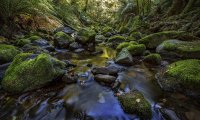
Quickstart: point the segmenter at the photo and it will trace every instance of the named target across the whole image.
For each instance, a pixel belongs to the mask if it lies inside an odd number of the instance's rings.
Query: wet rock
[[[177,40],[168,40],[166,41],[165,41],[157,47],[156,51],[158,51],[156,52],[160,54],[165,58],[175,58],[192,59],[200,59],[200,42],[198,41],[189,42]]]
[[[161,56],[158,54],[150,54],[146,56],[145,56],[143,61],[146,63],[154,65],[160,65],[162,60]]]
[[[77,75],[73,73],[65,73],[63,77],[62,76],[62,81],[66,82],[68,84],[77,83],[78,79],[78,75]]]
[[[140,93],[137,91],[132,91],[129,93],[123,94],[119,96],[118,95],[118,99],[123,109],[126,113],[132,114],[136,114],[142,119],[151,119],[152,114],[151,111],[151,106],[141,93]]]
[[[115,47],[119,44],[123,42],[125,42],[126,38],[124,36],[116,35],[111,37],[110,37],[107,42],[112,43],[113,46]]]
[[[84,48],[80,48],[73,51],[76,53],[84,53],[85,51],[85,49]]]
[[[115,63],[120,64],[127,65],[131,65],[133,62],[133,58],[129,51],[125,48],[123,49],[122,50],[117,56],[115,60]]]
[[[163,75],[161,74],[162,76],[158,78],[158,81],[162,89],[167,90],[165,91],[179,92],[184,93],[191,96],[199,96],[200,94],[200,60],[194,59],[190,59],[186,60],[182,60],[177,62],[175,62],[169,65]]]
[[[0,44],[0,64],[5,64],[3,63],[11,62],[16,55],[20,53],[20,50],[13,46],[12,45]]]
[[[63,32],[57,32],[54,36],[55,40],[54,38],[54,44],[57,48],[64,49],[68,49],[71,42],[73,42],[73,39],[71,38],[72,37],[67,34]]]
[[[49,44],[47,40],[43,39],[39,39],[37,40],[36,40],[32,42],[34,44],[32,45],[43,47],[44,46],[48,46]]]
[[[162,32],[156,33],[148,35],[149,36],[144,37],[141,39],[139,41],[140,44],[145,44],[148,49],[156,49],[156,47],[162,43],[164,41],[170,39],[175,39],[181,36],[181,34],[182,36],[184,32],[180,31],[164,31]]]
[[[59,51],[54,54],[53,56],[60,60],[68,60],[72,58],[73,54],[70,52],[66,50],[62,50],[64,51]]]
[[[116,77],[109,75],[98,74],[94,76],[95,81],[109,85],[115,82],[116,78]]]
[[[45,53],[49,53],[49,51],[45,49],[42,48],[42,47],[31,45],[33,44],[28,44],[24,46],[21,48],[24,52],[34,53],[35,54]]]
[[[97,43],[99,43],[104,42],[107,38],[103,35],[96,35],[95,39]]]
[[[60,76],[62,76],[64,73],[66,65],[65,63],[58,60],[54,58],[47,54],[41,54],[37,55],[29,53],[24,53],[17,55],[12,63],[7,70],[3,79],[1,83],[4,90],[14,93],[20,93],[36,89],[40,88],[46,85],[54,80]]]
[[[67,34],[71,34],[75,32],[75,30],[70,27],[61,27],[55,30],[56,33],[61,31]]]
[[[69,45],[69,49],[72,50],[78,49],[82,47],[78,42],[74,42]]]
[[[121,69],[114,66],[109,66],[107,67],[96,67],[92,69],[92,72],[95,76],[97,74],[110,75],[117,76],[117,75],[120,70]]]

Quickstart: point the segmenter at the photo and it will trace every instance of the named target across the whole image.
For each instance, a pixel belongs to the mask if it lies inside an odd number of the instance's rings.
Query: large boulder
[[[148,49],[154,49],[164,41],[170,39],[175,39],[181,36],[181,34],[182,36],[184,32],[180,31],[165,31],[163,32],[162,32],[151,34],[145,37],[144,37],[141,39],[139,41],[140,44],[145,44]]]
[[[90,43],[95,42],[95,40],[96,32],[93,30],[89,28],[84,28],[80,30],[79,30],[77,34],[76,41],[77,42],[84,45],[89,43],[92,42]]]
[[[54,36],[54,45],[58,48],[64,49],[68,49],[69,46],[72,41],[73,43],[73,41],[72,37],[67,34],[63,32],[57,32]]]
[[[143,61],[146,63],[154,65],[160,65],[162,60],[162,56],[161,58],[160,54],[153,53],[155,54],[150,54],[146,56],[145,56]]]
[[[151,119],[152,114],[151,111],[151,106],[141,93],[140,93],[137,91],[132,91],[129,93],[123,94],[119,96],[118,95],[118,99],[123,109],[126,113],[132,114],[136,114],[143,119]]]
[[[46,85],[48,84],[46,83],[52,82],[52,81],[65,73],[64,69],[65,67],[65,63],[58,60],[54,58],[47,54],[41,54],[37,55],[28,53],[23,53],[18,55],[17,55],[12,63],[7,70],[3,79],[1,83],[2,83],[2,86],[6,91],[14,93],[19,93],[29,91],[35,89],[37,89]]]
[[[133,58],[129,51],[127,51],[129,50],[125,48],[120,51],[122,52],[119,52],[115,60],[116,63],[118,64],[129,65],[133,63]]]
[[[166,41],[165,41],[157,47],[156,51],[163,56],[166,57],[176,58],[191,59],[200,59],[200,43],[199,41],[189,42],[177,40],[168,40]]]
[[[159,83],[160,83],[161,87],[162,88],[167,91],[182,92],[183,92],[189,95],[199,96],[200,94],[200,60],[194,59],[189,59],[187,60],[183,60],[176,62],[173,63],[168,66],[162,77],[158,79]]]
[[[6,63],[7,62],[11,62],[16,55],[20,53],[20,50],[19,50],[15,47],[11,45],[1,44],[0,45],[0,64]]]

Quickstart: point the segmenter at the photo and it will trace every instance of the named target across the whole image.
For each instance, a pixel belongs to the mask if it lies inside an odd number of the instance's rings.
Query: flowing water
[[[102,86],[95,82],[93,78],[90,75],[91,64],[94,66],[104,66],[108,64],[112,64],[112,58],[114,58],[116,53],[115,51],[109,48],[105,47],[101,47],[98,49],[103,49],[103,54],[94,55],[72,55],[76,57],[71,58],[72,63],[77,64],[76,68],[72,70],[76,72],[82,77],[80,81],[76,84],[66,85],[59,82],[38,90],[22,94],[23,95],[11,95],[0,89],[0,120],[22,120],[20,119],[29,120],[94,120],[134,120],[140,119],[135,115],[129,115],[124,113],[118,101],[113,92],[110,88]],[[132,89],[136,89],[140,91],[151,104],[152,108],[153,115],[152,120],[181,120],[179,119],[188,120],[199,120],[200,116],[200,105],[198,100],[193,100],[181,94],[175,93],[171,94],[163,92],[160,88],[155,79],[155,74],[161,69],[158,67],[155,68],[151,67],[147,67],[142,64],[130,67],[125,71],[119,74],[118,78],[126,85],[127,91]]]

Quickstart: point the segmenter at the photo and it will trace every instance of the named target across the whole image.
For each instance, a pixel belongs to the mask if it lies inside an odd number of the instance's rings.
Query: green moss
[[[136,40],[141,39],[142,35],[140,32],[133,32],[129,35],[132,37],[136,39]]]
[[[129,35],[126,39],[126,41],[130,42],[131,41],[135,41],[136,39],[134,37],[130,36]]]
[[[151,34],[147,36],[142,38],[142,39],[139,40],[139,43],[144,44],[145,44],[147,48],[152,49],[154,49],[164,41],[170,39],[175,39],[182,35],[184,32],[180,31],[165,31],[163,32],[162,32]]]
[[[40,39],[41,39],[41,37],[36,35],[34,35],[28,38],[28,39],[32,41],[34,41]]]
[[[144,44],[140,44],[136,45],[130,44],[127,48],[129,52],[133,55],[139,55],[144,54],[142,53],[146,50],[146,46]]]
[[[17,41],[15,42],[17,46],[20,46],[21,47],[27,44],[31,43],[31,40],[27,39],[17,39],[19,40],[15,40]]]
[[[134,41],[130,41],[132,42],[124,42],[118,45],[117,47],[117,51],[119,51],[123,49],[124,48],[128,47],[130,45],[137,45],[138,43]]]
[[[3,63],[12,61],[15,56],[21,52],[15,47],[11,45],[0,44],[0,63]]]
[[[32,54],[28,53],[23,53],[16,56],[12,64],[10,65],[5,74],[5,76],[2,81],[2,85],[5,90],[9,92],[15,93],[19,93],[24,92],[42,87],[53,80],[55,78],[63,74],[65,72],[61,69],[64,69],[65,65],[63,62],[61,62],[47,54],[41,54],[34,58]]]
[[[161,64],[162,59],[160,55],[161,54],[150,54],[144,57],[144,62],[152,64],[156,64],[157,65]]]
[[[142,118],[145,119],[150,119],[152,115],[151,110],[151,106],[148,102],[148,101],[145,100],[144,96],[140,93],[136,91],[135,91],[133,92],[132,92],[119,96],[118,99],[122,106],[123,110],[127,113],[132,114],[136,114]]]
[[[125,41],[126,39],[124,36],[117,35],[110,37],[108,40],[108,42],[114,42],[121,43]]]
[[[169,79],[173,84],[173,82],[177,83],[183,87],[187,89],[187,88],[192,89],[198,88],[199,90],[200,82],[200,60],[194,59],[190,59],[186,60],[183,60],[173,63],[170,65],[169,65],[165,74],[165,78],[166,76],[168,80]]]
[[[78,37],[79,40],[77,41],[83,44],[93,41],[95,41],[96,32],[90,28],[84,28],[78,31],[78,36],[79,38]]]
[[[72,38],[67,34],[63,32],[58,32],[53,36],[57,39],[66,40],[72,41]]]
[[[177,56],[178,57],[190,59],[195,59],[195,58],[197,59],[198,58],[199,60],[200,56],[200,42],[198,41],[189,42],[177,40],[166,40],[168,41],[164,41],[157,49],[157,52],[161,53],[166,52],[165,54],[168,54],[170,57],[170,54],[173,54]]]

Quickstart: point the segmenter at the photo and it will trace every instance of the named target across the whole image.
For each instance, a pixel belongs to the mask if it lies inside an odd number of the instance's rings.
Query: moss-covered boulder
[[[84,45],[90,43],[95,42],[95,40],[96,32],[90,28],[84,28],[80,30],[79,30],[77,34],[76,41],[77,42]]]
[[[134,41],[130,41],[132,42],[124,42],[118,45],[116,49],[118,50],[116,51],[119,51],[123,49],[124,48],[128,47],[130,45],[138,45],[138,43]]]
[[[118,35],[117,35],[110,37],[108,40],[108,42],[112,42],[119,43],[125,42],[126,38],[126,37]]]
[[[136,45],[130,44],[127,48],[130,53],[135,56],[136,55],[137,56],[138,55],[142,55],[146,49],[146,46],[144,44],[140,44]]]
[[[33,35],[27,38],[28,39],[32,42],[36,40],[43,39],[41,37],[36,35]]]
[[[131,114],[137,114],[140,118],[145,119],[151,119],[152,114],[151,111],[151,106],[141,93],[140,93],[137,91],[132,91],[129,93],[127,93],[119,96],[118,99],[121,104],[122,107],[125,112]]]
[[[123,48],[118,54],[116,58],[115,57],[115,62],[118,64],[129,65],[133,63],[133,58],[129,51],[128,52],[127,48]]]
[[[31,42],[31,40],[29,39],[21,38],[23,39],[19,39],[15,41],[15,45],[22,47],[23,46],[27,44],[30,44]]]
[[[162,56],[161,58],[160,54],[159,54],[153,53],[155,54],[150,54],[144,57],[144,62],[149,64],[156,65],[160,65],[162,60]]]
[[[20,53],[20,50],[19,50],[15,47],[11,45],[1,44],[0,45],[0,64],[6,63],[7,62],[11,62],[16,55]]]
[[[73,41],[72,37],[67,34],[63,32],[57,32],[54,36],[54,44],[57,48],[66,49],[68,48],[71,42],[73,42]]]
[[[145,44],[148,49],[154,49],[164,41],[170,39],[175,39],[181,36],[184,32],[180,31],[163,31],[165,32],[161,32],[148,35],[149,36],[144,37],[141,39],[139,41],[140,44]]]
[[[187,60],[183,60],[176,62],[173,63],[168,66],[163,76],[159,80],[159,82],[161,86],[163,89],[168,91],[183,92],[189,95],[193,95],[198,96],[200,95],[200,60],[194,59],[189,59]]]
[[[177,40],[169,40],[165,41],[157,47],[156,51],[164,57],[167,58],[165,57],[175,58],[192,59],[200,59],[200,42],[198,41],[189,42]]]
[[[64,74],[65,63],[62,62],[54,58],[47,54],[41,54],[37,55],[29,53],[24,53],[17,55],[12,63],[7,70],[3,79],[1,83],[2,83],[2,86],[6,91],[14,93],[19,93],[29,91],[35,89],[37,89],[46,85],[50,82],[51,82],[56,78]]]

